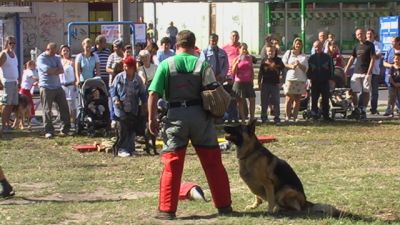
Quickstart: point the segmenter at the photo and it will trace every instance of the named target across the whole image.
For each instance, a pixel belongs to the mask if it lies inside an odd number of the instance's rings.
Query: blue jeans
[[[232,98],[231,102],[230,103],[229,107],[223,118],[224,120],[233,121],[237,121],[239,117],[237,107],[237,102],[235,98],[232,93],[232,88],[233,84],[226,84],[228,85],[224,85],[224,89],[229,93],[231,94]]]
[[[271,105],[273,106],[274,117],[274,121],[279,120],[280,112],[280,88],[278,84],[270,84],[266,83],[261,85],[261,108],[262,106],[261,115],[261,119],[263,120],[267,120],[268,116],[267,114],[268,106]]]
[[[394,98],[395,103],[397,110],[400,110],[400,98],[399,93],[395,93],[395,88],[391,86],[389,86],[388,89],[388,95],[389,99],[388,101],[388,105],[385,111],[385,114],[392,114],[394,110],[393,108],[392,110],[390,99],[392,95]]]

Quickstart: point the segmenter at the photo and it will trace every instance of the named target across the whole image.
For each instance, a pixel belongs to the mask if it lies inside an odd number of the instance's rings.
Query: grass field
[[[231,217],[218,217],[211,203],[196,201],[180,201],[176,221],[160,221],[153,218],[157,208],[158,200],[159,177],[162,167],[159,157],[149,156],[142,152],[141,156],[133,158],[115,158],[110,154],[100,152],[80,153],[71,149],[71,144],[82,143],[92,143],[101,138],[73,137],[45,140],[40,132],[17,132],[3,136],[0,142],[0,164],[17,192],[13,199],[0,200],[0,224],[297,224],[400,224],[400,149],[399,129],[400,121],[381,121],[358,122],[340,121],[329,124],[308,122],[281,126],[261,125],[257,127],[257,134],[274,135],[279,141],[266,145],[272,152],[290,163],[302,181],[309,201],[330,204],[358,217],[332,218],[303,215],[273,215],[266,213],[267,203],[262,204],[258,209],[245,212],[244,208],[253,201],[253,197],[238,175],[238,165],[233,148],[223,153],[223,160],[229,175],[234,210],[238,212]],[[208,198],[210,198],[209,190],[199,162],[193,150],[189,148],[186,160],[183,180],[197,182],[205,191]]]

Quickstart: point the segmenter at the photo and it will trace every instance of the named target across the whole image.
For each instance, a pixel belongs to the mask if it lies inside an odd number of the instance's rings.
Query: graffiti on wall
[[[54,41],[56,38],[54,34],[56,32],[60,32],[58,31],[63,30],[63,18],[58,17],[57,13],[55,12],[44,12],[39,15],[38,19],[39,31],[39,35],[41,39],[43,42],[47,42]]]
[[[23,36],[23,40],[24,46],[23,50],[24,56],[26,56],[30,54],[30,50],[36,48],[34,47],[38,47],[38,30],[36,17],[25,17],[20,21],[22,21],[23,33],[22,31]]]

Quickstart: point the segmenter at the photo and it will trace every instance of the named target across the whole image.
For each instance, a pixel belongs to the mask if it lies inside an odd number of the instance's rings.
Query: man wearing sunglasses
[[[2,114],[2,128],[4,133],[12,131],[11,123],[10,118],[11,113],[14,106],[18,105],[18,81],[19,77],[18,66],[18,61],[17,57],[15,53],[16,43],[16,38],[12,36],[8,36],[5,40],[5,44],[4,49],[0,54],[0,78],[1,82],[0,86],[3,86],[3,94],[1,97],[1,102],[4,107]]]

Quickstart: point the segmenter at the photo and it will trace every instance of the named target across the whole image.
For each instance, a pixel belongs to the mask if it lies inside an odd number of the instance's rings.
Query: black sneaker
[[[15,194],[15,193],[11,185],[7,185],[6,187],[3,187],[3,191],[0,193],[0,197],[4,198],[8,198],[14,196]]]
[[[231,206],[227,206],[229,207],[219,208],[218,209],[218,215],[221,216],[228,216],[232,214],[233,212],[233,210]]]
[[[177,217],[176,216],[175,212],[166,212],[158,211],[155,216],[154,218],[161,220],[173,220]]]
[[[363,110],[360,114],[360,119],[362,120],[366,120],[367,118],[366,112],[364,111]]]
[[[379,112],[376,110],[370,109],[370,113],[373,115],[379,115]]]

